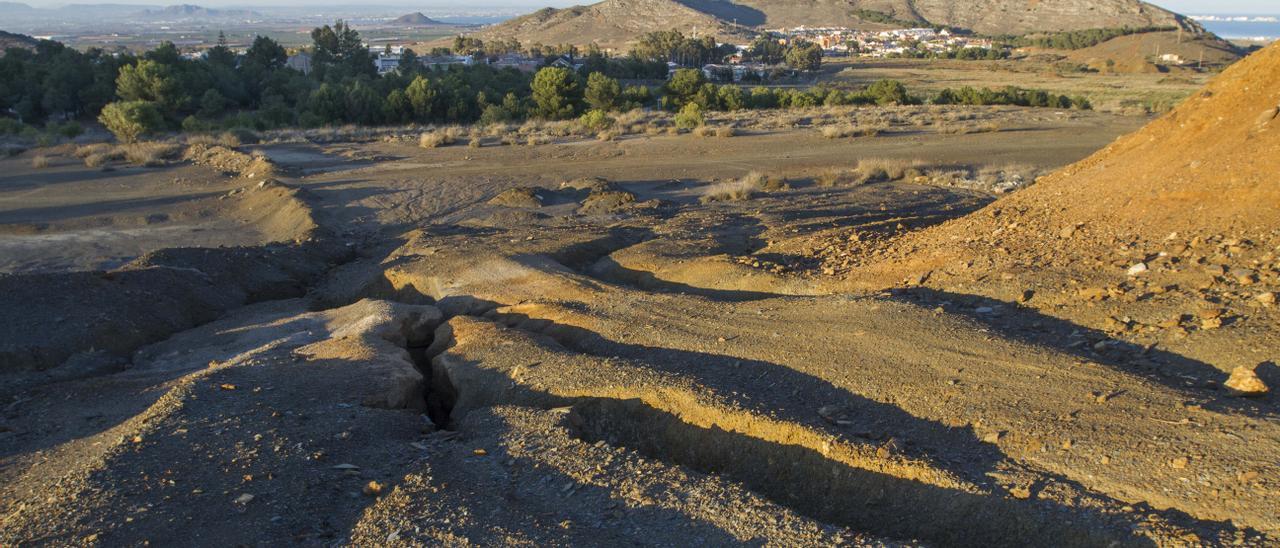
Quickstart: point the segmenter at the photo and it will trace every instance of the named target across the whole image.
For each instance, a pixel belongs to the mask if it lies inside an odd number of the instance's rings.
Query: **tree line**
[[[417,62],[415,52],[404,50],[399,71],[379,76],[373,56],[354,29],[341,21],[312,30],[312,71],[307,75],[286,66],[287,50],[270,38],[258,36],[243,54],[234,53],[222,39],[201,59],[186,58],[169,42],[139,56],[113,56],[96,49],[81,53],[54,42],[43,41],[34,51],[11,49],[0,60],[0,109],[29,124],[95,117],[124,141],[144,134],[175,129],[192,132],[239,128],[262,130],[285,127],[314,127],[337,124],[451,124],[516,122],[531,118],[555,120],[575,118],[592,111],[606,112],[651,107],[680,111],[797,108],[825,105],[904,104],[934,101],[962,104],[1025,104],[1031,106],[1078,106],[1083,104],[1036,91],[960,92],[923,98],[910,95],[901,83],[884,80],[859,91],[828,88],[791,89],[714,84],[698,69],[680,69],[663,85],[654,87],[638,83],[622,85],[623,79],[666,80],[668,58],[702,62],[727,53],[715,40],[686,38],[677,31],[650,33],[625,58],[608,57],[594,47],[576,60],[581,70],[546,65],[533,74],[482,64],[429,67]],[[748,48],[748,55],[771,60],[808,49],[802,44],[780,49],[776,42],[761,39]],[[459,51],[479,50],[485,55],[519,49],[518,42],[508,41],[492,47],[471,38],[453,44]]]

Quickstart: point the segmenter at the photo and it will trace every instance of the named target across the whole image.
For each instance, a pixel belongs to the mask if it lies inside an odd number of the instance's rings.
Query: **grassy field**
[[[965,86],[997,88],[1011,86],[1046,90],[1058,94],[1087,96],[1097,110],[1116,111],[1134,114],[1164,111],[1191,94],[1214,74],[1186,70],[1168,73],[1112,74],[1093,72],[1060,72],[1053,64],[1027,60],[1005,61],[973,61],[894,59],[832,59],[826,61],[817,82],[839,85],[862,86],[881,79],[901,80],[914,93],[935,92],[944,88],[957,88]]]

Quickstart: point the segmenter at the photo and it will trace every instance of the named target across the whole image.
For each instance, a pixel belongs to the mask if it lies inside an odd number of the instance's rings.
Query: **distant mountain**
[[[13,2],[0,2],[0,13],[28,12],[36,9],[24,3]]]
[[[596,4],[558,9],[547,8],[479,31],[477,37],[514,37],[524,42],[585,44],[594,41],[606,47],[620,47],[653,30],[678,29],[686,33],[713,34],[723,38],[748,35],[757,30],[798,27],[842,27],[874,30],[897,27],[942,25],[987,34],[1010,34],[1117,27],[1180,27],[1198,33],[1201,28],[1187,18],[1139,0],[605,0]]]
[[[390,24],[397,26],[415,27],[432,26],[437,26],[450,25],[430,18],[420,12],[416,12],[401,16],[391,21]]]
[[[261,18],[260,14],[250,10],[232,9],[215,9],[207,8],[196,5],[183,4],[167,6],[159,9],[149,9],[142,12],[140,16],[151,19],[225,19],[232,18],[236,19],[255,18]]]

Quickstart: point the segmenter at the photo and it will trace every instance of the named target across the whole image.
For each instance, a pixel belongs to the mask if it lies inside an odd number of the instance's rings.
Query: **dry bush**
[[[715,133],[716,137],[723,138],[728,138],[733,137],[737,135],[737,130],[732,126],[720,126],[715,129]]]
[[[692,129],[691,132],[694,136],[699,137],[710,137],[715,135],[715,130],[712,126],[703,125],[702,126],[698,126]]]
[[[681,129],[675,126],[671,126],[666,128],[666,134],[674,136],[681,134]]]
[[[422,133],[419,138],[419,146],[422,148],[435,148],[452,145],[458,140],[459,134],[459,129],[450,127]]]
[[[786,188],[785,182],[779,179],[769,177],[762,173],[753,171],[739,179],[715,184],[706,188],[699,200],[702,204],[727,201],[744,201],[755,197],[759,192],[769,190],[777,190]]]
[[[649,116],[641,109],[634,109],[620,114],[615,119],[617,124],[626,126],[646,122]]]
[[[474,136],[469,139],[468,144],[468,148],[481,148],[483,145],[483,138],[476,136]]]
[[[526,146],[535,146],[547,144],[549,141],[547,138],[541,135],[529,135],[526,142]]]
[[[940,134],[951,134],[960,135],[978,133],[986,133],[997,132],[1001,129],[999,125],[993,122],[979,124],[975,123],[967,124],[941,124],[937,126],[936,131]]]
[[[644,133],[650,136],[655,136],[663,134],[666,130],[661,126],[653,123],[645,124]]]
[[[176,143],[160,142],[140,142],[122,145],[116,148],[121,156],[129,162],[136,165],[150,167],[165,165],[169,159],[177,155],[184,148]]]
[[[898,159],[874,158],[860,159],[857,166],[857,171],[871,180],[879,177],[889,181],[904,179],[908,175],[908,171],[921,166],[921,162]]]
[[[93,143],[81,146],[80,146],[75,149],[73,154],[78,158],[84,159],[91,155],[105,153],[112,150],[113,146],[107,143]]]
[[[189,134],[184,137],[184,142],[189,145],[200,145],[211,146],[219,144],[217,138],[210,134],[200,133],[202,134]]]
[[[608,129],[599,132],[596,137],[599,141],[606,142],[615,140],[620,136],[620,132],[616,129]]]
[[[510,125],[505,123],[494,123],[487,127],[485,131],[486,136],[500,138],[504,137],[512,132],[514,128]]]
[[[875,136],[888,127],[884,125],[865,125],[843,124],[841,125],[823,127],[821,131],[822,136],[828,139],[846,138],[868,136]]]
[[[32,158],[32,167],[36,169],[44,169],[50,167],[50,158],[47,156],[42,154],[36,156]]]

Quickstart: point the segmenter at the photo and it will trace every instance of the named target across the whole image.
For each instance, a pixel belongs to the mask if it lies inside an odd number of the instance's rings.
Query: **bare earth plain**
[[[1210,257],[1195,272],[1231,262],[1214,277],[1150,287],[1133,282],[1135,261],[1154,273],[1177,268],[1177,261],[1106,242],[1107,256],[1063,275],[970,260],[963,275],[915,265],[912,245],[936,255],[983,248],[982,239],[924,241],[1042,187],[1001,194],[938,174],[958,171],[1048,174],[1084,159],[1150,121],[1102,113],[1010,108],[876,107],[794,114],[781,124],[743,124],[742,114],[708,122],[741,127],[732,137],[632,133],[610,140],[564,137],[542,144],[418,147],[415,138],[243,145],[270,160],[270,175],[176,159],[161,167],[88,168],[66,151],[50,153],[52,167],[32,169],[32,151],[0,162],[0,503],[0,545],[464,545],[473,544],[1088,545],[1271,545],[1280,533],[1280,431],[1275,394],[1239,399],[1225,383],[1239,365],[1276,387],[1280,350],[1273,294],[1280,286],[1274,221],[1242,225],[1182,246],[1178,254]],[[851,182],[832,176],[860,164],[909,165],[910,175]],[[822,126],[870,116],[885,124],[877,135],[827,138]],[[742,199],[700,199],[754,172],[771,181]],[[927,116],[989,124],[983,131],[950,132],[912,121]],[[984,253],[1009,255],[997,236]]]

